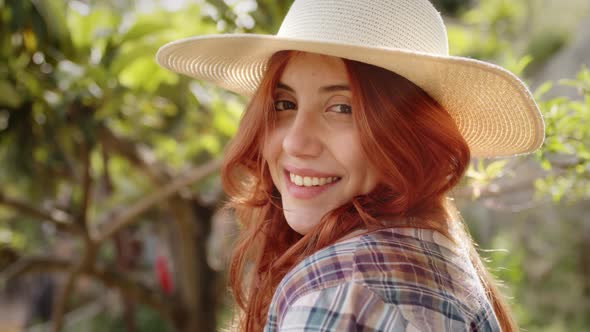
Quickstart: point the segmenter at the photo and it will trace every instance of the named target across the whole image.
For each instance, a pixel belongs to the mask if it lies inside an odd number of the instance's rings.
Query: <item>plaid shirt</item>
[[[264,331],[414,331],[501,331],[493,309],[486,297],[484,290],[466,254],[461,254],[453,243],[436,231],[411,228],[397,228],[378,231],[348,239],[325,248],[308,257],[288,273],[281,282],[273,297]]]

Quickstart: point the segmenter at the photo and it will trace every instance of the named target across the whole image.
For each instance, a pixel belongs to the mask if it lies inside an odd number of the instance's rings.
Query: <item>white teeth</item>
[[[302,177],[302,176],[291,173],[289,173],[290,181],[298,186],[312,187],[310,186],[320,186],[337,181],[340,178],[336,177],[324,177],[320,178],[316,177],[307,177],[309,176]]]
[[[296,174],[294,183],[299,186],[302,186],[303,184],[303,178],[301,176],[297,175]]]

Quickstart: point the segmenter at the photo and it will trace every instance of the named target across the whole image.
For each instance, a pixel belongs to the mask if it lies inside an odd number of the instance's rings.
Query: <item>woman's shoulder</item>
[[[427,268],[446,271],[450,268],[464,277],[470,267],[465,258],[454,244],[443,235],[436,231],[428,229],[408,228],[389,228],[361,234],[333,244],[320,250],[306,258],[292,269],[284,278],[279,287],[285,287],[297,289],[297,293],[315,289],[331,287],[341,282],[374,283],[373,279],[404,282],[405,280],[416,281],[417,276],[424,280],[437,279],[434,275],[425,273]]]
[[[462,252],[459,247],[439,232],[431,229],[407,228],[389,228],[366,234],[356,239],[355,249],[352,255],[354,269],[352,280],[356,282],[373,284],[376,280],[388,280],[388,285],[392,282],[403,284],[408,283],[415,283],[427,287],[431,286],[439,290],[456,288],[449,282],[459,280],[464,281],[466,277],[475,276],[475,272],[466,253]]]
[[[482,315],[493,315],[493,310],[487,301],[483,288],[467,256],[462,254],[451,241],[441,234],[433,230],[412,228],[391,228],[371,232],[336,243],[319,251],[305,259],[287,274],[277,289],[270,311],[271,316],[282,316],[290,305],[303,298],[325,293],[329,294],[331,289],[355,289],[359,287],[372,294],[386,305],[396,306],[408,320],[419,320],[425,309],[438,313],[445,311],[470,321],[482,321]]]
[[[452,303],[466,312],[475,314],[489,305],[485,291],[467,253],[439,232],[429,229],[407,228],[393,228],[378,231],[359,238],[354,255],[354,270],[351,281],[362,284],[380,296],[385,302],[400,305],[412,305],[429,306],[433,309],[441,308]]]

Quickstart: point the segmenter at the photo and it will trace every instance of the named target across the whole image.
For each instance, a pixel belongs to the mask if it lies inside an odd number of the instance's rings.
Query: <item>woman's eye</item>
[[[280,100],[275,102],[275,110],[279,111],[296,109],[296,105],[293,102],[285,100]]]
[[[344,104],[338,104],[330,107],[330,111],[331,110],[337,113],[347,114],[351,114],[352,112],[352,108],[350,105]]]

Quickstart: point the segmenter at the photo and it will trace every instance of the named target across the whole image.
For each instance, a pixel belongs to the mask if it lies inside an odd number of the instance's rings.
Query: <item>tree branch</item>
[[[107,225],[105,230],[97,237],[96,242],[101,243],[122,229],[134,223],[139,215],[146,212],[155,205],[175,194],[180,190],[193,183],[201,180],[221,168],[222,158],[211,160],[204,164],[191,170],[184,175],[176,179],[167,185],[148,196],[138,201],[119,215],[114,218],[114,220]]]
[[[76,265],[68,275],[65,283],[56,297],[55,297],[53,305],[52,318],[53,323],[52,328],[52,332],[59,332],[63,329],[64,317],[66,310],[68,299],[71,295],[75,288],[76,283],[83,267]]]
[[[106,195],[109,196],[113,193],[114,189],[112,180],[110,172],[109,165],[110,151],[103,143],[101,151],[102,155],[103,169],[104,169],[103,176],[104,184],[106,192]]]
[[[88,268],[81,269],[80,273],[93,279],[101,283],[106,287],[114,289],[122,293],[124,297],[149,306],[156,310],[163,318],[172,322],[176,318],[181,317],[182,311],[179,305],[174,302],[167,299],[160,293],[149,288],[137,281],[119,273],[114,270],[103,268]],[[20,260],[9,267],[0,274],[0,284],[7,282],[31,273],[64,273],[71,270],[76,267],[70,262],[66,260],[49,257],[28,257]]]
[[[82,228],[86,230],[87,228],[87,221],[88,211],[90,203],[91,198],[92,178],[91,171],[90,150],[87,144],[83,146],[83,167],[82,190],[83,190],[82,203],[80,210],[79,222]]]
[[[119,137],[112,132],[109,128],[103,127],[101,130],[101,141],[104,147],[110,151],[116,152],[124,157],[147,174],[151,181],[158,185],[169,180],[170,178],[165,170],[158,169],[155,164],[155,162],[151,160],[148,153],[142,153],[139,144],[129,139]]]
[[[4,193],[0,192],[0,204],[11,208],[21,213],[38,219],[43,222],[48,222],[52,224],[61,231],[76,234],[80,234],[82,230],[73,223],[71,223],[71,217],[66,216],[65,212],[61,211],[58,213],[51,214],[31,206],[26,203],[13,198],[7,197]]]
[[[0,273],[0,283],[5,283],[31,273],[50,273],[63,272],[71,269],[73,265],[69,261],[61,259],[57,259],[49,257],[27,257],[18,260]]]
[[[159,188],[172,181],[174,177],[170,175],[172,173],[162,165],[158,164],[153,158],[153,153],[142,147],[141,144],[128,138],[123,138],[116,135],[107,127],[101,128],[101,140],[103,148],[103,152],[107,158],[107,151],[110,153],[114,152],[125,158],[129,161],[147,176],[155,186]],[[194,200],[193,205],[200,209],[206,210],[211,209],[211,206],[199,200]],[[105,166],[105,171],[109,168]],[[110,215],[114,215],[113,210]]]
[[[100,269],[98,268],[93,270],[91,276],[95,278],[107,287],[118,290],[124,297],[149,306],[155,310],[165,319],[172,322],[182,313],[181,308],[176,302],[166,298],[159,292],[149,288],[136,280],[128,278],[112,270]]]

